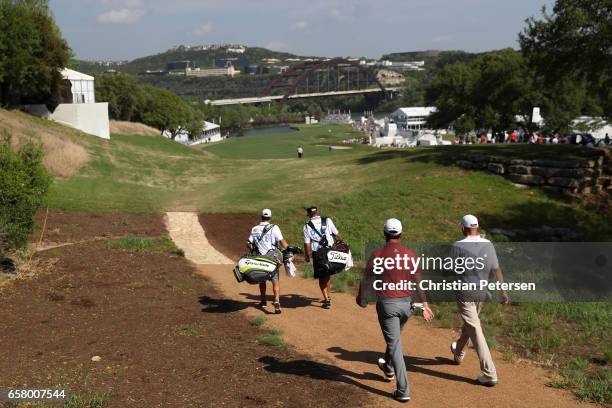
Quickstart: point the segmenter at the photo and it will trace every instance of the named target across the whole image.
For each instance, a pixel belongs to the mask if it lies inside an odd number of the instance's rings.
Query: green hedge
[[[43,151],[38,147],[31,145],[27,145],[14,152],[10,147],[8,137],[0,141],[0,253],[23,246],[34,227],[34,216],[37,210],[43,205],[51,180],[42,164]]]

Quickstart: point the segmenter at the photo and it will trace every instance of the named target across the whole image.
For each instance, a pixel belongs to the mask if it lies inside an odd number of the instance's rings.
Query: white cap
[[[384,232],[389,235],[392,236],[397,236],[401,234],[402,232],[402,223],[398,219],[392,218],[386,221],[384,225]]]
[[[263,209],[260,216],[268,218],[272,216],[272,211],[269,209]]]
[[[477,228],[479,227],[479,223],[478,218],[474,216],[469,214],[463,217],[461,221],[461,226],[465,228]]]

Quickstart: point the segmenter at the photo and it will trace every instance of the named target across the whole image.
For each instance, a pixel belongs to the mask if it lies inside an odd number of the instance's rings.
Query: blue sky
[[[79,59],[131,59],[157,53],[179,44],[238,43],[254,46],[262,46],[281,51],[289,51],[301,55],[370,57],[379,58],[383,53],[431,49],[462,49],[468,51],[480,51],[517,46],[517,34],[522,28],[527,17],[540,15],[541,5],[552,5],[552,0],[283,0],[50,0],[51,6],[57,22]]]

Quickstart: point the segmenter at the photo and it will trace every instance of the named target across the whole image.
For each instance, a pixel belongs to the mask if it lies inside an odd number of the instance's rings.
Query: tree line
[[[574,119],[580,115],[610,117],[612,111],[612,0],[557,0],[551,11],[543,8],[543,19],[530,18],[526,22],[526,26],[519,35],[520,51],[508,49],[481,54],[468,60],[444,66],[433,79],[425,92],[426,103],[437,107],[438,111],[429,118],[429,125],[435,128],[443,128],[452,125],[458,133],[465,133],[475,130],[488,130],[499,131],[518,126],[529,132],[540,130],[548,132],[562,132],[567,130]],[[543,129],[531,122],[532,107],[540,107],[545,121]]]
[[[60,70],[67,66],[72,53],[67,43],[62,36],[50,13],[47,0],[0,0],[0,107],[6,107],[24,104],[46,104],[52,111],[59,102],[63,83]]]

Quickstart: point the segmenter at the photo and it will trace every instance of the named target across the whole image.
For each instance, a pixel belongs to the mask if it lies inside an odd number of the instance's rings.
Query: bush
[[[23,246],[34,227],[34,216],[36,212],[44,203],[51,179],[42,165],[43,151],[38,147],[31,145],[26,145],[14,152],[10,147],[8,136],[4,140],[0,140],[0,253]]]

